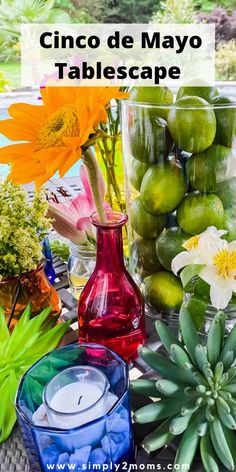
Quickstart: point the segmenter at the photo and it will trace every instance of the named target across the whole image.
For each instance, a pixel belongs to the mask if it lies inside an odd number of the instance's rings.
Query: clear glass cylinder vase
[[[230,241],[236,239],[236,98],[220,94],[215,88],[207,87],[203,89],[196,87],[192,92],[192,96],[177,96],[177,101],[170,105],[122,101],[122,134],[126,181],[126,194],[129,219],[128,238],[129,236],[130,271],[145,296],[147,313],[154,317],[170,317],[179,311],[183,298],[182,281],[171,272],[171,263],[174,257],[184,249],[182,245],[186,240],[204,231],[210,226],[227,230],[226,238]]]
[[[88,280],[92,273],[95,267],[96,259],[96,247],[91,244],[81,245],[83,244],[77,244],[70,242],[69,248],[70,254],[68,260],[68,277],[71,294],[72,294],[74,298],[78,300],[83,289]]]
[[[209,331],[212,320],[219,310],[211,305],[210,300],[203,296],[202,298],[198,296],[192,295],[189,293],[185,293],[183,302],[182,306],[187,309],[191,315],[199,334],[204,340],[207,336]],[[236,323],[236,301],[233,297],[227,307],[223,310],[226,316],[225,331],[225,336],[227,336],[230,332]]]

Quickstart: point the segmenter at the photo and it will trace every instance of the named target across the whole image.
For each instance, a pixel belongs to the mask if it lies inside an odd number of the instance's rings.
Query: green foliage
[[[195,5],[197,9],[203,12],[210,12],[216,8],[220,6],[220,7],[224,7],[227,11],[233,11],[236,7],[236,1],[234,0],[196,0]]]
[[[16,414],[14,406],[15,397],[19,382],[22,376],[29,368],[34,363],[47,353],[56,348],[59,342],[68,329],[69,322],[65,323],[61,323],[48,330],[44,323],[51,311],[50,307],[45,309],[37,316],[30,320],[31,312],[30,304],[25,310],[20,320],[10,335],[3,311],[0,307],[0,396],[1,400],[0,419],[0,443],[6,440],[10,434],[16,420]]]
[[[96,15],[97,20],[106,23],[148,23],[154,10],[158,7],[159,1],[149,0],[107,0],[101,3],[103,3],[102,7],[100,11],[100,19]]]
[[[153,14],[151,21],[151,23],[160,23],[164,24],[173,23],[194,23],[194,17],[195,11],[194,4],[193,0],[167,0],[165,1],[161,1],[159,9],[156,13]]]
[[[62,242],[63,241],[56,240],[52,240],[54,241],[50,241],[50,246],[53,253],[53,255],[55,255],[59,257],[63,262],[67,262],[69,257],[69,248],[67,244]]]
[[[10,81],[9,81],[5,78],[4,73],[0,71],[0,93],[6,91],[6,87],[10,85]]]
[[[228,41],[230,42],[220,44],[216,52],[216,68],[218,79],[223,80],[236,80],[236,41],[234,40]]]
[[[0,31],[1,59],[9,60],[10,59],[17,59],[20,36],[20,28],[21,24],[34,23],[69,23],[71,20],[69,14],[59,8],[55,8],[55,0],[0,0]]]
[[[48,205],[43,192],[35,192],[32,204],[27,203],[27,194],[23,188],[8,181],[0,184],[0,279],[10,277],[18,276],[22,273],[35,269],[43,257],[41,243],[47,233],[51,227],[50,219],[46,217]]]
[[[209,331],[206,346],[201,343],[188,310],[180,310],[180,328],[182,336],[182,342],[175,338],[171,330],[161,321],[156,321],[156,329],[159,336],[168,353],[168,358],[143,346],[140,351],[141,358],[162,377],[155,385],[157,391],[155,396],[153,381],[148,383],[141,380],[133,381],[130,388],[147,396],[155,397],[159,400],[138,409],[134,414],[134,421],[141,424],[160,421],[160,426],[143,439],[143,448],[149,453],[169,444],[177,436],[181,436],[175,460],[176,467],[185,464],[191,466],[199,445],[203,464],[206,472],[219,472],[223,466],[230,470],[235,470],[236,464],[236,438],[235,434],[236,420],[236,325],[232,330],[229,335],[225,337],[225,327],[226,317],[223,312],[218,312],[212,321]]]

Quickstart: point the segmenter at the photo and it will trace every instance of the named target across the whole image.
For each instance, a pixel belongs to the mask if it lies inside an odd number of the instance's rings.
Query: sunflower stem
[[[98,181],[99,183],[99,179],[98,170],[99,169],[97,160],[91,149],[92,148],[88,148],[84,151],[83,156],[83,161],[87,168],[90,182],[93,196],[94,202],[100,222],[105,223],[107,222],[106,214],[103,206],[103,202],[101,196]]]

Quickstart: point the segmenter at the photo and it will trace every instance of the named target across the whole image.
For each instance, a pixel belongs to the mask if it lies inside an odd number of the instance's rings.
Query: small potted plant
[[[38,314],[41,310],[47,306],[52,306],[52,315],[60,314],[61,306],[60,300],[55,290],[50,284],[47,279],[44,272],[44,263],[42,251],[42,241],[50,229],[51,225],[50,219],[46,217],[48,206],[43,192],[35,192],[32,203],[27,202],[27,195],[25,191],[21,186],[5,181],[0,186],[0,304],[3,308],[9,326],[15,324],[24,310],[30,300],[32,304],[32,315]]]
[[[232,330],[229,335],[225,337],[225,328],[226,316],[223,311],[218,312],[212,321],[209,331],[206,346],[201,344],[199,336],[195,328],[191,316],[185,308],[180,311],[180,326],[182,342],[177,339],[169,328],[161,321],[156,321],[156,329],[163,344],[168,353],[168,357],[144,347],[140,349],[140,354],[143,360],[160,376],[159,380],[143,379],[133,381],[131,386],[133,391],[141,393],[145,403],[145,397],[156,398],[153,402],[139,408],[134,414],[134,422],[142,425],[156,423],[152,430],[143,440],[142,445],[145,451],[149,454],[171,444],[177,444],[173,470],[189,470],[193,461],[199,457],[198,451],[200,451],[201,461],[206,472],[217,472],[225,470],[235,470],[236,462],[236,382],[236,325]]]

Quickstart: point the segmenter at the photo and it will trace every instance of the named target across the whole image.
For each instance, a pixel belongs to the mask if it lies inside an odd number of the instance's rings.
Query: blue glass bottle
[[[48,236],[47,235],[44,239],[43,244],[43,253],[45,257],[46,262],[44,267],[45,273],[48,279],[52,286],[55,282],[56,276],[55,271],[53,265],[53,261],[52,254],[51,250]]]

